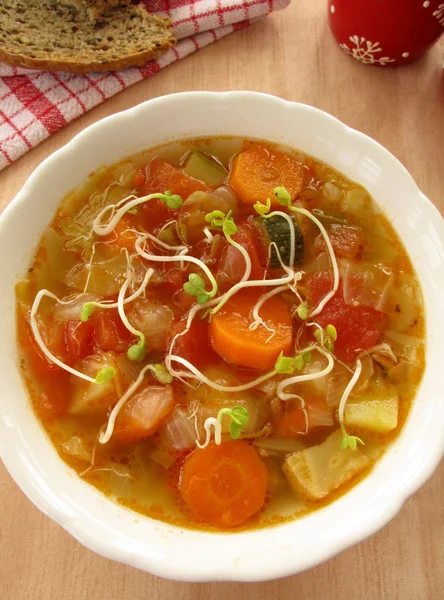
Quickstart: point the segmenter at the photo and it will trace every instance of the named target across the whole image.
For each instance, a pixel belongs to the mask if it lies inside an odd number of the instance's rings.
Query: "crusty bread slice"
[[[68,5],[75,6],[80,10],[86,10],[92,23],[103,21],[106,16],[112,9],[119,8],[131,4],[131,0],[60,0],[60,3]]]
[[[96,71],[117,70],[132,66],[140,66],[169,49],[175,42],[169,19],[157,17],[148,13],[142,5],[131,5],[110,11],[103,22],[93,25],[86,11],[81,11],[72,6],[61,5],[51,0],[0,0],[0,60],[10,65],[26,67],[43,70],[62,71],[80,74]]]

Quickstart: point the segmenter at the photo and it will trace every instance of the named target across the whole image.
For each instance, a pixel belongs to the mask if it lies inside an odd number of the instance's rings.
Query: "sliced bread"
[[[117,70],[132,66],[140,66],[163,53],[175,43],[169,19],[157,17],[148,13],[142,5],[131,5],[112,9],[100,23],[93,24],[86,10],[80,10],[73,6],[62,5],[51,0],[0,0],[0,60],[10,65],[26,67],[42,70],[63,71],[80,74],[96,71]]]
[[[111,10],[116,8],[120,8],[131,4],[131,0],[60,0],[61,4],[76,6],[81,11],[86,10],[92,23],[96,23],[104,20],[104,19]]]

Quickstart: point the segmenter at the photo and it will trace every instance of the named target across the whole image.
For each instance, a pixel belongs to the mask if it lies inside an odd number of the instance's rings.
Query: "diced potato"
[[[327,438],[323,443],[295,453],[286,458],[283,468],[289,482],[295,492],[307,498],[314,500],[326,497],[334,490],[341,486],[368,466],[369,460],[359,449],[353,450],[349,449],[345,450],[340,450],[341,432],[338,430]]]
[[[345,408],[345,426],[354,429],[364,429],[379,433],[386,433],[396,428],[398,423],[398,398],[395,396],[387,398],[379,399],[366,398],[362,399],[358,402],[349,402]]]
[[[110,405],[118,399],[118,393],[116,387],[118,375],[117,374],[106,383],[98,384],[89,382],[72,375],[71,378],[71,402],[69,411],[73,414],[86,414],[105,415]],[[99,370],[108,367],[116,367],[113,355],[109,353],[104,353],[91,356],[78,362],[75,367],[78,371],[82,372],[91,377],[95,378]]]

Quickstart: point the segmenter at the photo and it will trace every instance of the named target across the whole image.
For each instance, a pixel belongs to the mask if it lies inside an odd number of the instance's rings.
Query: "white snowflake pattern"
[[[440,4],[437,9],[433,12],[433,16],[435,16],[438,20],[439,23],[444,26],[444,4]]]
[[[356,47],[351,48],[346,44],[340,44],[340,47],[346,51],[351,56],[364,64],[377,64],[384,66],[388,63],[396,61],[394,59],[387,57],[381,57],[373,56],[377,53],[382,52],[382,48],[380,48],[379,42],[373,43],[365,38],[354,35],[349,38],[350,42]]]

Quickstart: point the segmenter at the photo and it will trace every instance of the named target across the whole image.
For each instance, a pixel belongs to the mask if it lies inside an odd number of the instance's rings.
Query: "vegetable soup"
[[[301,152],[262,142],[232,138],[209,138],[169,144],[99,169],[65,197],[41,240],[26,277],[16,285],[18,340],[22,368],[34,410],[61,458],[85,480],[117,502],[156,519],[188,528],[229,531],[277,524],[325,506],[363,479],[403,427],[424,369],[424,317],[421,290],[409,259],[393,228],[364,189],[330,167]]]

